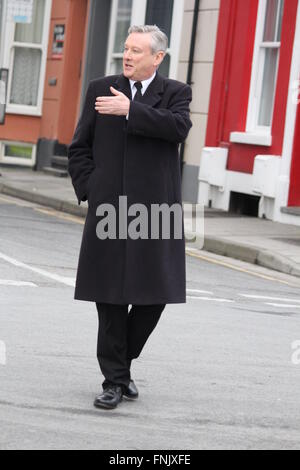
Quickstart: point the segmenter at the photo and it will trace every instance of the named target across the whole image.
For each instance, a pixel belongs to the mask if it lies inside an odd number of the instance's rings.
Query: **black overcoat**
[[[160,233],[159,239],[152,239],[149,227],[148,238],[120,237],[118,230],[116,238],[99,239],[96,230],[97,224],[108,214],[96,215],[97,207],[105,202],[116,209],[117,228],[119,228],[119,195],[126,199],[128,209],[133,204],[143,204],[151,211],[151,204],[167,204],[170,208],[175,202],[182,208],[179,144],[185,140],[192,125],[189,106],[192,99],[191,87],[178,81],[165,78],[158,71],[140,102],[130,101],[129,117],[99,114],[95,109],[96,96],[112,96],[110,85],[124,93],[131,100],[130,82],[124,75],[115,75],[93,80],[89,84],[83,108],[68,153],[69,171],[78,201],[88,200],[88,211],[84,226],[78,266],[74,299],[119,304],[161,304],[186,302],[186,267],[184,229],[179,240],[172,230],[170,239],[163,239]],[[140,214],[127,219],[128,224]]]

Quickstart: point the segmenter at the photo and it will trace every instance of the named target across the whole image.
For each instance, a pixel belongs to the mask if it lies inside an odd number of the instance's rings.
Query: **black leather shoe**
[[[133,380],[130,380],[129,386],[125,388],[123,395],[124,397],[128,399],[133,400],[138,398],[139,394],[138,390]]]
[[[94,406],[98,408],[111,409],[112,409],[116,408],[118,404],[122,401],[122,396],[123,394],[122,387],[117,385],[109,385],[101,394],[97,396],[94,402]]]

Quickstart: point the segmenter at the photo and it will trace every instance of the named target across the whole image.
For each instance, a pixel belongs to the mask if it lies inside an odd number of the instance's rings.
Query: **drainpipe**
[[[196,37],[198,24],[199,12],[200,0],[195,0],[193,19],[191,42],[189,57],[188,69],[187,78],[187,83],[188,85],[192,85],[192,77],[194,58],[196,42]],[[181,172],[181,176],[183,172],[184,156],[185,146],[185,142],[183,142],[180,147],[180,152]]]

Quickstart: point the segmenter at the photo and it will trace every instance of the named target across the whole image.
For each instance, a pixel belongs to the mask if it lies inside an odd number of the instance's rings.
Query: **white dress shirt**
[[[142,85],[142,86],[141,92],[143,96],[147,89],[150,84],[154,79],[156,75],[157,71],[155,71],[155,73],[148,79],[141,81]],[[130,78],[130,84],[132,95],[132,100],[133,100],[137,91],[136,87],[133,85],[138,81],[136,80],[131,80]],[[126,117],[127,121],[128,120],[129,114],[129,112]]]

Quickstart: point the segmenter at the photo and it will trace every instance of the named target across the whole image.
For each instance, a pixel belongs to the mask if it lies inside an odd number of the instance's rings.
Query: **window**
[[[2,54],[3,32],[3,25],[2,27],[3,19],[3,10],[4,4],[3,0],[0,0],[0,69],[2,66]]]
[[[127,32],[130,26],[131,22],[132,10],[133,4],[133,0],[119,0],[118,2],[114,2],[116,11],[115,27],[114,36],[114,42],[113,49],[111,57],[111,62],[110,73],[115,74],[121,73],[122,69],[123,46],[127,36]]]
[[[174,5],[174,0],[164,0],[163,2],[155,0],[148,0],[147,5],[145,24],[155,24],[159,27],[167,34],[168,38],[171,38],[172,28],[172,24]],[[169,77],[170,65],[170,52],[168,52],[163,61],[160,67],[160,72],[165,76]]]
[[[0,154],[0,161],[4,163],[19,164],[32,167],[35,163],[36,155],[36,146],[31,144],[23,143],[19,142],[13,143],[15,142],[3,142],[0,146],[1,151]]]
[[[34,1],[33,8],[33,16],[31,24],[16,24],[14,41],[13,46],[13,61],[11,91],[9,103],[31,106],[37,106],[40,73],[42,54],[42,36],[45,7],[45,0]]]
[[[0,0],[0,36],[1,38],[2,24],[2,18],[3,4],[3,0]]]
[[[47,47],[50,22],[51,0],[33,0],[32,19],[32,23],[13,23],[9,18],[5,25],[5,42],[3,62],[5,67],[9,68],[8,98],[7,113],[14,113],[36,115],[40,115],[42,110],[43,87],[45,78]]]
[[[278,67],[280,51],[282,22],[284,4],[284,0],[260,0],[256,42],[252,76],[247,126],[247,131],[258,131],[264,133],[270,133],[271,131]]]
[[[122,73],[123,67],[123,49],[129,27],[134,24],[155,24],[163,30],[168,35],[169,41],[169,48],[166,56],[159,70],[163,75],[176,78],[179,49],[179,41],[181,30],[181,22],[177,20],[183,18],[184,0],[147,0],[113,0],[111,18],[109,47],[108,49],[107,74],[117,74]]]

